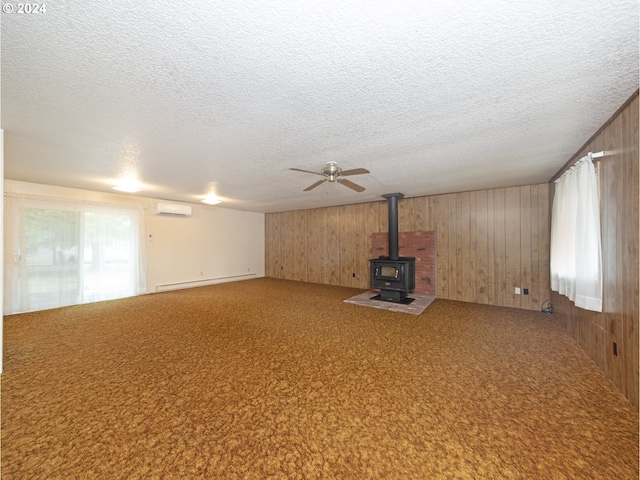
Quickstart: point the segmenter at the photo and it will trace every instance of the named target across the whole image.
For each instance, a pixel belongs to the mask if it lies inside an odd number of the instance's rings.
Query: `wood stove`
[[[380,294],[371,299],[407,304],[414,301],[406,295],[415,288],[415,257],[400,257],[398,243],[398,199],[405,196],[400,193],[382,195],[388,200],[389,230],[389,256],[381,256],[376,259],[370,259],[370,288],[380,289]]]

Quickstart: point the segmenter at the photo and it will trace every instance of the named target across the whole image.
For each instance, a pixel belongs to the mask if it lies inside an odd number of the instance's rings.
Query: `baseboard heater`
[[[256,276],[255,272],[249,274],[235,275],[194,281],[190,281],[158,285],[156,287],[156,292],[163,292],[182,289],[205,286],[236,281],[245,280]]]

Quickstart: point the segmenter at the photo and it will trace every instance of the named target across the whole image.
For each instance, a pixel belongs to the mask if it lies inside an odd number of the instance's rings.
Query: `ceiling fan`
[[[333,161],[327,163],[325,167],[321,169],[320,173],[296,168],[290,168],[290,170],[314,174],[324,176],[325,178],[311,185],[302,191],[310,191],[325,182],[337,182],[357,192],[361,192],[365,190],[365,188],[343,177],[347,176],[370,173],[369,171],[363,168],[359,168],[347,170],[343,170]]]

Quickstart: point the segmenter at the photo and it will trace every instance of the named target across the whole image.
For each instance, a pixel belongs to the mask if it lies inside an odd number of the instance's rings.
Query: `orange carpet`
[[[5,317],[5,370],[2,376],[2,479],[577,479],[638,479],[638,412],[548,314],[486,306],[437,299],[419,316],[347,304],[358,290],[271,279],[252,280]]]

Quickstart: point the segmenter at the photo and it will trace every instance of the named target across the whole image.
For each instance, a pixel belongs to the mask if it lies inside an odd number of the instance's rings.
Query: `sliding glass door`
[[[8,214],[6,247],[13,251],[13,258],[4,258],[7,265],[5,273],[5,301],[5,314],[43,309],[136,295],[145,291],[144,253],[142,211],[135,209],[39,200],[30,198],[20,198],[7,202]]]
[[[24,245],[21,246],[17,273],[20,277],[20,286],[28,298],[25,299],[30,310],[37,310],[59,305],[68,305],[81,303],[81,274],[82,274],[80,253],[82,220],[80,211],[39,208],[24,208]]]

